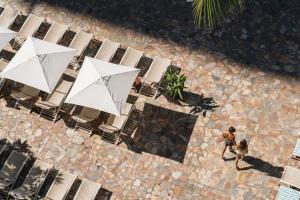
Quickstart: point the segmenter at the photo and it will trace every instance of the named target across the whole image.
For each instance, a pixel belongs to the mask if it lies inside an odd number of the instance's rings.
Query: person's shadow
[[[243,158],[243,162],[244,161],[250,165],[251,166],[240,168],[240,170],[246,170],[253,169],[258,170],[268,175],[273,177],[280,178],[282,175],[284,168],[282,167],[274,166],[271,164],[258,158],[257,158],[250,156],[246,156]]]

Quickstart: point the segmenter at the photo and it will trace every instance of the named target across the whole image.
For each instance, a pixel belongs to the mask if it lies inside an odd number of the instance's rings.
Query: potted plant
[[[184,87],[185,82],[186,80],[186,76],[183,74],[178,73],[180,72],[172,72],[171,69],[169,69],[166,74],[167,82],[167,93],[175,100],[179,99],[177,98],[183,99],[182,94]]]

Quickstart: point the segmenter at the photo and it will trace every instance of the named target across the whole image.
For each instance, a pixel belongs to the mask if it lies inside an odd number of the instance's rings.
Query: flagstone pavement
[[[300,168],[300,164],[289,158],[293,149],[296,139],[300,137],[300,88],[299,79],[287,76],[265,72],[253,66],[248,66],[232,61],[222,54],[214,54],[197,50],[191,50],[183,46],[140,33],[99,20],[76,13],[54,5],[43,3],[32,4],[21,0],[1,0],[1,6],[9,4],[25,13],[32,12],[49,20],[67,24],[74,30],[82,29],[93,33],[96,39],[102,40],[108,38],[121,43],[123,47],[131,46],[144,51],[149,58],[157,55],[172,59],[174,65],[180,67],[187,77],[187,98],[191,98],[193,103],[199,99],[209,105],[200,107],[200,113],[190,114],[191,108],[189,102],[181,106],[169,100],[165,95],[160,95],[155,101],[141,95],[136,102],[137,110],[129,120],[130,126],[126,129],[132,134],[117,147],[104,141],[96,134],[89,137],[86,133],[68,128],[66,120],[61,119],[54,124],[38,116],[35,112],[28,114],[24,111],[6,106],[9,100],[5,98],[0,98],[0,139],[12,142],[20,141],[32,151],[36,157],[54,165],[57,169],[64,169],[79,176],[101,183],[104,188],[112,192],[112,199],[275,199],[283,167],[288,164]],[[249,155],[240,164],[243,170],[239,171],[235,170],[234,155],[226,152],[227,162],[221,159],[222,144],[216,142],[219,135],[231,125],[237,127],[237,139],[246,138],[249,143]]]

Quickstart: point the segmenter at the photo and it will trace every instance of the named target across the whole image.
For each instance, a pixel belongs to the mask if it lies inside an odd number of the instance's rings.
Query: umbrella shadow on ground
[[[188,144],[196,122],[198,117],[197,115],[188,114],[167,109],[147,103],[146,102],[143,111],[143,112],[135,110],[131,115],[128,121],[129,122],[124,131],[128,135],[123,140],[129,150],[139,153],[145,152],[163,157],[174,160],[178,162],[183,163]]]
[[[59,0],[24,0],[30,3],[32,9],[39,4],[45,3],[64,8],[72,12],[92,17],[105,22],[114,26],[120,26],[133,31],[168,41],[188,48],[192,50],[202,50],[213,54],[221,58],[225,57],[235,62],[246,64],[267,72],[271,72],[293,76],[300,76],[298,45],[300,28],[298,11],[300,6],[300,2],[297,0],[286,1],[278,0],[256,0],[247,2],[243,11],[234,19],[225,19],[225,23],[210,31],[199,30],[195,24],[192,13],[192,3],[180,0],[126,0],[122,1],[112,0],[100,0],[96,1],[76,0],[63,1]]]
[[[281,178],[284,169],[283,167],[275,166],[274,166],[268,162],[265,161],[260,159],[261,158],[257,158],[250,156],[245,156],[243,159],[243,161],[249,164],[251,166],[240,168],[240,170],[245,170],[254,169],[262,172],[269,176],[271,176],[277,178]]]

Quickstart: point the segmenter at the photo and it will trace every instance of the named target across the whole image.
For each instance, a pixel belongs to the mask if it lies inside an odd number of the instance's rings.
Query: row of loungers
[[[1,193],[7,197],[7,199],[11,198],[18,199],[34,199],[38,197],[39,192],[45,181],[49,173],[53,166],[46,163],[40,160],[36,160],[28,173],[20,187],[14,188],[14,186],[23,168],[28,161],[28,157],[21,153],[13,150],[5,162],[0,172],[0,189]],[[63,170],[59,170],[55,178],[47,192],[46,196],[41,199],[48,200],[61,200],[65,199],[69,191],[77,178],[77,176],[69,173]],[[74,200],[94,200],[98,192],[101,187],[101,185],[90,181],[86,179],[83,179],[75,195]],[[0,147],[2,152],[6,145]]]
[[[40,99],[36,100],[40,91],[37,89],[24,85],[21,89],[10,94],[12,97],[16,99],[15,107],[20,106],[27,108],[30,112],[33,107],[37,108],[40,115],[55,122],[59,115],[63,103],[73,84],[73,82],[67,81],[62,79],[58,84],[56,88],[52,94],[49,94],[45,101]],[[153,60],[146,74],[143,76],[141,86],[139,92],[155,98],[160,85],[160,83],[167,69],[171,64],[171,60],[161,58],[156,56]],[[112,139],[116,145],[119,141],[119,137],[131,112],[134,108],[134,106],[130,104],[125,104],[122,114],[119,118],[111,114],[106,123],[98,127],[103,137]],[[76,70],[80,68],[79,62],[81,61],[85,50],[92,39],[94,35],[82,31],[78,31],[70,43],[69,47],[77,50],[76,55],[70,65],[74,69]],[[34,34],[45,19],[32,14],[31,14],[30,14],[21,27],[13,46],[18,47],[23,43],[25,38]],[[91,122],[100,116],[100,111],[88,108],[84,108],[80,114],[71,117],[76,121],[75,130],[79,128],[85,130],[90,133],[92,132]],[[120,46],[120,44],[106,39],[103,41],[94,58],[109,62],[111,61],[117,50]],[[68,28],[67,26],[54,22],[46,33],[43,40],[54,43],[58,43]],[[143,52],[128,47],[123,56],[119,64],[130,67],[136,67],[140,60],[143,56]],[[0,22],[5,13],[11,13],[11,8],[6,6],[0,17]],[[0,70],[2,70],[8,62],[3,60],[0,64]],[[1,80],[0,90],[5,81]],[[11,17],[12,24],[16,17]],[[19,14],[19,11],[14,14]]]
[[[149,69],[143,78],[142,85],[140,92],[147,95],[156,97],[156,93],[159,88],[161,80],[168,67],[171,65],[171,61],[168,59],[164,59],[156,56],[153,61]],[[78,70],[80,67],[79,62],[82,61],[83,56],[85,50],[92,39],[94,35],[82,31],[78,31],[70,43],[69,47],[77,50],[76,54],[73,60],[69,66],[75,70]],[[28,36],[33,36],[37,31],[44,19],[33,14],[30,14],[26,19],[19,31],[12,47],[18,49],[23,43]],[[102,43],[94,58],[109,62],[115,54],[117,50],[120,46],[120,44],[106,39]],[[54,43],[58,43],[65,33],[68,28],[68,26],[53,22],[44,37],[43,40]],[[128,47],[119,64],[122,65],[132,67],[136,67],[138,63],[143,56],[143,52],[136,50],[132,48]],[[13,9],[8,6],[6,6],[0,16],[0,26],[10,26],[16,19],[20,12]],[[2,24],[1,23],[4,19],[10,21]]]
[[[300,169],[295,168],[290,166],[286,166],[283,173],[280,181],[280,185],[277,196],[276,200],[300,200]],[[296,160],[300,161],[300,139],[298,139],[295,146],[294,150],[292,154],[292,158]]]

